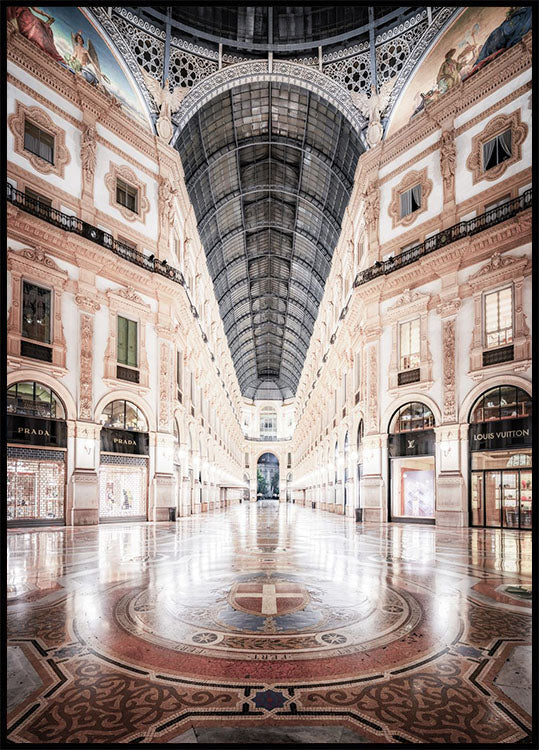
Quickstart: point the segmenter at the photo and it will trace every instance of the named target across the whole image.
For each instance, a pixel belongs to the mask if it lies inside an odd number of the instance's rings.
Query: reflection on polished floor
[[[514,743],[526,740],[530,733],[531,672],[531,533],[470,528],[451,530],[414,524],[356,524],[351,519],[270,501],[160,524],[137,523],[78,528],[19,529],[8,532],[9,736],[15,743],[51,743],[264,742],[364,742]]]

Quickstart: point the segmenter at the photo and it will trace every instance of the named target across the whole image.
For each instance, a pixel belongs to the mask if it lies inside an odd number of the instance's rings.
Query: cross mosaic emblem
[[[310,597],[304,586],[298,583],[285,581],[271,582],[260,582],[243,582],[235,584],[231,589],[228,599],[229,603],[234,609],[256,615],[268,617],[282,615],[302,609],[308,604]]]

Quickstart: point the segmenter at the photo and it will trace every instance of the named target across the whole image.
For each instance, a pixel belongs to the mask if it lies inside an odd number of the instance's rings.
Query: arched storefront
[[[257,463],[257,499],[279,499],[279,462],[277,457],[272,453],[267,452],[261,455]]]
[[[65,524],[65,503],[67,432],[65,407],[52,389],[35,381],[23,381],[12,384],[7,391],[7,525]]]
[[[389,438],[389,476],[388,519],[394,521],[408,521],[433,523],[435,515],[435,448],[434,415],[426,405],[420,402],[411,402],[400,407],[395,413],[390,421]]]
[[[361,508],[361,503],[360,485],[363,472],[363,446],[364,424],[362,419],[361,419],[358,426],[357,437],[357,483],[356,504],[356,508]]]
[[[149,439],[147,421],[141,410],[134,404],[126,400],[116,400],[109,403],[103,410],[100,419],[102,425],[99,479],[99,514],[101,523],[128,520],[146,520],[148,516],[148,473]]]
[[[522,389],[512,385],[502,385],[491,389],[480,396],[472,407],[469,418],[470,474],[470,522],[471,526],[520,529],[532,529],[532,398]]]

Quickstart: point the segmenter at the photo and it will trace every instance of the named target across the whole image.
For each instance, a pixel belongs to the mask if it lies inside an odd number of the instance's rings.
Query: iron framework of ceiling
[[[225,91],[202,107],[181,131],[176,143],[184,168],[187,188],[191,199],[242,394],[248,398],[291,398],[295,393],[334,251],[339,237],[341,220],[351,193],[356,163],[363,149],[358,133],[335,107],[316,94],[290,84],[261,81]]]

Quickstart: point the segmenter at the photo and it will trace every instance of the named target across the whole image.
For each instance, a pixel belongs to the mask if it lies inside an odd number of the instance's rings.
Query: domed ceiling
[[[287,399],[295,394],[339,234],[342,218],[350,197],[357,160],[364,150],[364,117],[352,106],[350,94],[380,87],[388,78],[396,79],[386,117],[423,53],[459,8],[397,6],[203,6],[94,7],[91,11],[123,54],[125,60],[145,92],[139,65],[161,82],[168,78],[172,86],[192,87],[173,119],[175,132],[172,143],[179,153],[242,394],[248,398]],[[287,65],[296,71],[294,76],[283,73]],[[147,104],[156,111],[150,95]]]

